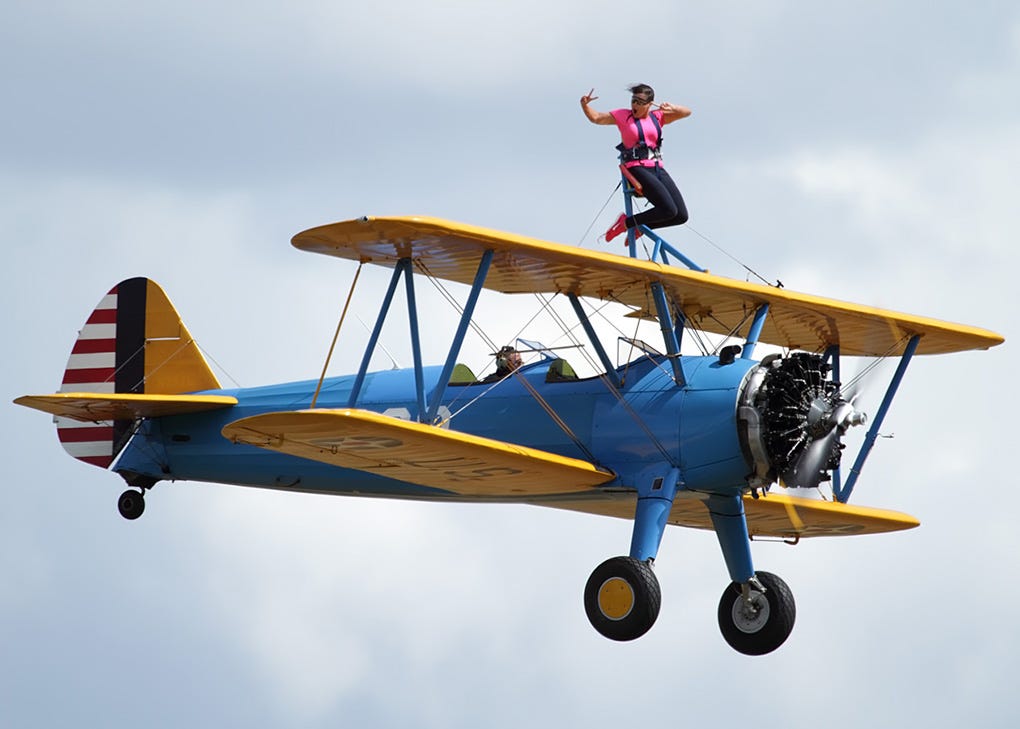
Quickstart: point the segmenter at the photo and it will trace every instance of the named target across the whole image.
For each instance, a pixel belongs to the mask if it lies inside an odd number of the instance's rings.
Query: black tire
[[[589,620],[594,628],[602,635],[615,641],[627,641],[636,639],[644,634],[652,627],[659,613],[661,598],[660,586],[649,563],[629,557],[614,557],[604,562],[595,569],[587,582],[584,593],[584,607]]]
[[[145,504],[143,492],[130,489],[122,493],[118,501],[118,510],[122,517],[129,520],[134,520],[140,517],[143,513],[145,508]]]
[[[796,613],[794,598],[789,588],[781,578],[768,572],[757,572],[756,576],[765,589],[764,593],[752,590],[752,599],[756,610],[747,612],[739,583],[733,582],[723,594],[718,607],[718,620],[723,637],[732,648],[746,655],[763,655],[774,651],[784,643],[793,629]]]

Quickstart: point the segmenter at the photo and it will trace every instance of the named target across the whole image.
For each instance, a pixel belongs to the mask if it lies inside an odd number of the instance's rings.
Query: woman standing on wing
[[[652,228],[680,225],[688,221],[688,213],[680,191],[662,165],[661,158],[662,126],[691,115],[691,111],[685,107],[662,103],[653,110],[654,90],[646,84],[638,84],[629,88],[632,95],[630,109],[618,109],[607,113],[595,111],[588,105],[599,97],[593,96],[594,89],[580,99],[582,110],[592,123],[602,125],[617,125],[623,141],[618,147],[622,164],[628,177],[635,182],[635,192],[643,196],[652,204],[652,208],[631,217],[621,214],[604,235],[607,242],[630,229],[642,225]]]

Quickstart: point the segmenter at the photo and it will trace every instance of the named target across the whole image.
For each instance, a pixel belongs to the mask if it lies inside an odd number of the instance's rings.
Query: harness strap
[[[629,117],[634,120],[638,137],[638,143],[633,147],[627,148],[622,142],[616,148],[620,153],[620,162],[627,162],[647,159],[651,157],[661,161],[661,147],[663,139],[661,124],[653,112],[649,114],[657,133],[657,143],[653,148],[647,144],[641,121],[633,117],[633,112]]]
[[[648,113],[657,131],[657,138],[658,140],[655,149],[661,148],[663,139],[662,132],[662,128],[658,119],[654,113]],[[635,119],[639,140],[638,146],[648,146],[646,142],[643,130],[643,124],[637,119]]]

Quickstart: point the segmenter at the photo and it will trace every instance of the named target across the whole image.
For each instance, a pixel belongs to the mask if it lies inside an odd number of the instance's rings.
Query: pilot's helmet
[[[497,369],[500,371],[513,371],[522,365],[522,359],[520,354],[517,350],[510,346],[503,346],[497,354]]]

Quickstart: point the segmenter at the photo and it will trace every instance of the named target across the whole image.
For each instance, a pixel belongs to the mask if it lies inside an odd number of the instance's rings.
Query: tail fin
[[[160,286],[147,278],[133,278],[120,282],[106,294],[86,321],[73,348],[62,381],[60,393],[120,393],[173,395],[204,390],[219,389],[220,385],[187,328]],[[111,464],[131,435],[133,424],[129,421],[86,422],[58,416],[55,420],[60,442],[68,453],[79,460],[104,468]]]

